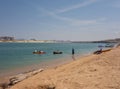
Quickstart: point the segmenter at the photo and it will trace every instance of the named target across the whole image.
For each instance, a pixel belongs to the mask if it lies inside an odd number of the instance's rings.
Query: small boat
[[[53,51],[53,54],[62,54],[64,52],[58,51]]]
[[[46,54],[46,52],[42,51],[34,51],[33,54]]]
[[[110,48],[111,49],[107,49],[101,50],[101,49],[94,52],[92,53],[95,54],[99,54],[110,51],[112,49]]]
[[[110,44],[106,44],[105,47],[114,47],[114,45]]]

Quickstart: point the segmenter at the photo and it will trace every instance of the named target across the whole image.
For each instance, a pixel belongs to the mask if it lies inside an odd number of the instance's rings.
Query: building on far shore
[[[1,36],[0,39],[0,41],[13,41],[14,39],[14,37],[5,36]]]

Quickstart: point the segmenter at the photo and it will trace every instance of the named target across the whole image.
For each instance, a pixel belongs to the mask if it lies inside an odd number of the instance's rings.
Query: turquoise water
[[[81,55],[90,53],[96,50],[98,45],[97,43],[0,43],[0,73],[5,72],[3,71],[11,70],[15,68],[19,68],[25,66],[37,64],[43,63],[43,62],[58,60],[58,59],[71,56],[71,51],[73,47],[75,50],[75,55]],[[32,52],[37,49],[38,50],[42,50],[46,52],[47,53],[42,55],[34,54]],[[54,56],[53,51],[56,51],[54,50],[59,50],[63,52],[63,54],[59,54],[55,55]]]

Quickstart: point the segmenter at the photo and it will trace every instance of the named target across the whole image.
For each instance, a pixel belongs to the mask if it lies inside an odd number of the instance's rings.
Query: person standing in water
[[[72,49],[72,55],[74,55],[75,54],[74,49],[73,47]]]
[[[75,54],[74,48],[72,48],[72,59],[75,60],[74,54]]]

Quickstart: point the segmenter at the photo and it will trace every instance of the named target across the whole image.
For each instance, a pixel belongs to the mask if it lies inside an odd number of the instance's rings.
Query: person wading
[[[74,48],[72,48],[72,59],[75,60],[74,54],[75,54]]]

